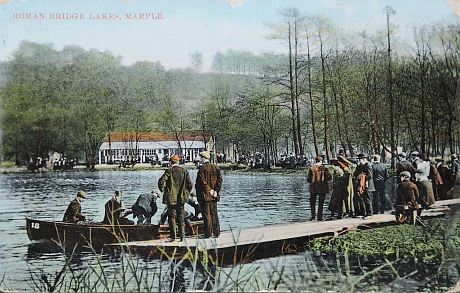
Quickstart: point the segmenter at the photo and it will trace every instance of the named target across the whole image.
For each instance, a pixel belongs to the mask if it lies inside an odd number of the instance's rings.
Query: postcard
[[[460,182],[458,106],[459,2],[451,0],[370,1],[306,0],[106,0],[102,1],[30,0],[0,0],[0,96],[2,105],[0,136],[0,243],[3,249],[0,265],[0,287],[2,291],[106,292],[197,291],[320,291],[454,292],[459,289],[459,226]]]

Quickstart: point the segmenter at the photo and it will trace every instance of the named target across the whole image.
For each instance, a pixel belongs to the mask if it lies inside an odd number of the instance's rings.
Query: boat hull
[[[38,219],[33,219],[26,216],[26,228],[29,239],[33,242],[42,242],[49,241],[61,244],[69,244],[78,243],[84,245],[98,246],[111,243],[115,243],[135,241],[152,240],[169,237],[169,227],[164,225],[145,224],[135,225],[113,225],[98,223],[68,223],[60,221],[53,221]],[[192,223],[196,231],[202,231],[202,221]],[[187,234],[191,235],[190,229],[187,229]]]

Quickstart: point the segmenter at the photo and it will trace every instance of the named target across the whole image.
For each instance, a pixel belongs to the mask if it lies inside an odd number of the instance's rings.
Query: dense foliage
[[[309,17],[290,7],[280,12],[280,21],[269,24],[273,41],[286,43],[286,54],[279,55],[268,53],[257,55],[251,52],[231,50],[215,54],[211,73],[201,73],[201,52],[191,54],[193,68],[166,70],[160,63],[138,62],[128,66],[122,65],[121,58],[109,52],[87,51],[78,46],[69,46],[57,51],[52,44],[40,44],[23,41],[8,61],[1,63],[2,135],[2,159],[25,163],[39,156],[44,157],[53,150],[69,158],[83,158],[90,165],[95,163],[98,148],[105,136],[116,131],[170,131],[178,133],[188,130],[205,129],[213,132],[220,152],[252,153],[261,152],[273,162],[282,153],[334,156],[340,147],[353,155],[358,151],[381,153],[384,149],[395,153],[396,147],[430,153],[434,157],[458,151],[457,117],[455,111],[459,53],[458,24],[415,28],[412,45],[399,41],[397,29],[391,25],[391,12],[387,10],[388,27],[370,37],[365,31],[355,35],[345,34],[324,17]]]

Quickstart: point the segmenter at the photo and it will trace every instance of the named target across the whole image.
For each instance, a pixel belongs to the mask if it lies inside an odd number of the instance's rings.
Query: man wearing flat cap
[[[399,176],[401,182],[397,186],[397,190],[395,204],[395,215],[397,223],[403,223],[407,222],[411,220],[414,221],[416,215],[413,211],[417,211],[418,205],[417,201],[419,197],[419,193],[416,184],[411,181],[412,174],[408,171],[402,171]]]
[[[204,237],[208,238],[212,236],[219,237],[220,233],[220,225],[217,210],[217,203],[220,199],[220,193],[223,179],[219,168],[210,162],[210,153],[207,151],[203,151],[199,153],[201,164],[198,171],[195,186],[197,199],[201,207],[204,224]]]
[[[186,169],[179,165],[180,156],[174,155],[170,157],[171,167],[165,171],[158,181],[158,188],[163,194],[163,204],[167,205],[168,213],[168,217],[170,233],[170,240],[175,241],[178,239],[183,242],[185,235],[184,203],[186,203],[193,186],[189,173]]]
[[[79,190],[77,193],[75,198],[70,202],[64,215],[63,220],[64,222],[68,222],[75,223],[79,221],[86,221],[86,217],[81,214],[81,201],[86,198],[86,192]]]
[[[361,152],[358,156],[358,166],[353,174],[355,185],[355,192],[354,203],[355,213],[354,217],[363,215],[364,219],[372,217],[373,213],[372,204],[372,195],[369,189],[369,181],[372,180],[372,169],[367,159],[367,155]]]

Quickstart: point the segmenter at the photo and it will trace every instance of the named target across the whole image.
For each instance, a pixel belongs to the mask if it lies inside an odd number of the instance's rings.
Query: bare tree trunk
[[[328,109],[328,104],[327,91],[326,82],[325,61],[326,57],[324,56],[324,52],[322,38],[320,32],[319,36],[320,44],[320,56],[321,60],[322,78],[322,86],[323,104],[323,108],[324,130],[324,143],[326,154],[327,161],[329,162],[330,158],[329,134],[329,129],[328,118],[329,114]]]
[[[310,108],[310,117],[312,129],[313,142],[316,156],[319,156],[319,151],[317,139],[316,129],[314,115],[314,105],[312,87],[312,80],[311,65],[310,50],[308,34],[307,35],[306,41],[307,47],[307,55],[308,77],[309,94]]]
[[[295,64],[293,65],[292,41],[291,39],[292,35],[290,24],[289,25],[289,42],[288,40],[289,46],[289,71],[290,93],[291,106],[292,126],[293,135],[294,149],[294,153],[297,157],[298,152],[299,154],[298,139],[297,133],[298,131],[297,126],[296,103],[295,104],[296,98],[295,90],[294,73],[294,68]]]
[[[385,11],[386,9],[387,25],[387,43],[388,47],[387,51],[388,65],[388,74],[387,85],[388,93],[387,91],[389,101],[390,113],[390,133],[391,155],[391,167],[394,171],[396,168],[396,158],[397,152],[395,138],[394,112],[395,111],[394,106],[394,99],[392,91],[393,91],[392,70],[391,56],[390,23],[390,15],[395,13],[393,9],[389,6],[386,6]]]

